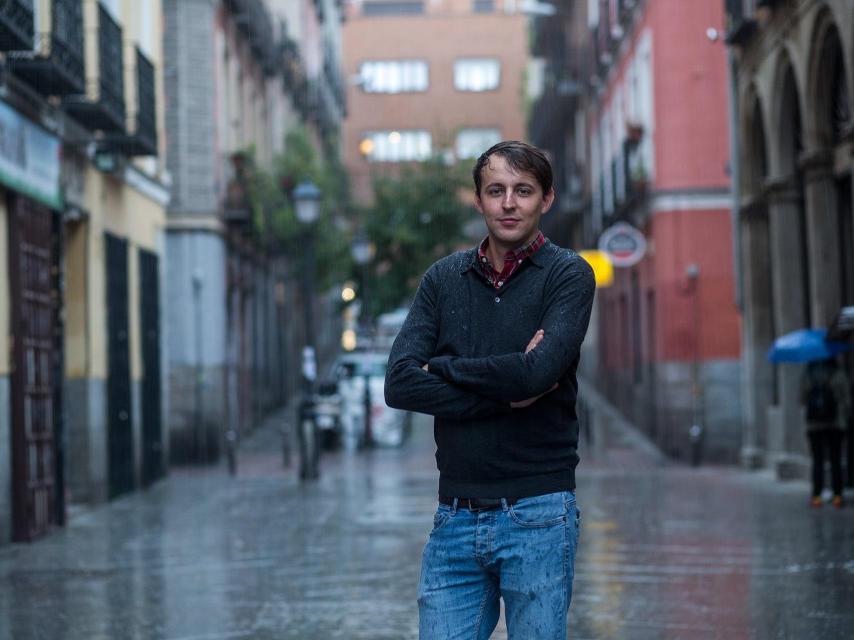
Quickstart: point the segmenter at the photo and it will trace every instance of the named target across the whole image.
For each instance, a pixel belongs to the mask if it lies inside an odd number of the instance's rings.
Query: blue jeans
[[[434,526],[424,550],[419,588],[419,639],[424,640],[485,640],[492,634],[499,617],[499,599],[503,598],[509,639],[565,639],[581,513],[576,505],[575,491],[568,491],[521,499],[510,507],[504,500],[501,508],[476,512],[440,504],[434,518]]]

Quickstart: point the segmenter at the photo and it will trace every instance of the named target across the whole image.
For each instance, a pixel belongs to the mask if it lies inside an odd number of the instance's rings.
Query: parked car
[[[393,447],[402,445],[407,436],[411,420],[408,412],[390,408],[384,402],[384,381],[388,356],[388,352],[364,351],[356,351],[340,355],[333,364],[331,378],[337,382],[337,392],[341,399],[341,439],[345,448],[354,449],[367,443],[367,436],[365,432],[365,409],[368,399],[370,404],[370,444]],[[366,400],[366,380],[369,396]]]
[[[376,325],[375,348],[379,350],[390,350],[394,341],[408,315],[408,308],[399,308],[392,311],[380,315],[377,319]]]

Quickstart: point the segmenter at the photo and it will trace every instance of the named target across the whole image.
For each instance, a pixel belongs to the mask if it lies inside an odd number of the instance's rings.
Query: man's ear
[[[554,188],[551,188],[548,193],[544,194],[544,200],[542,209],[541,214],[548,212],[554,202],[555,198],[555,193]]]
[[[480,196],[478,192],[476,192],[474,196],[474,204],[476,208],[481,215],[483,215],[483,208]]]

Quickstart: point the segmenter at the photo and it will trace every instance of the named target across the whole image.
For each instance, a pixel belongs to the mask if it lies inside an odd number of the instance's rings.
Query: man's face
[[[516,249],[531,241],[537,236],[541,216],[551,207],[554,199],[553,189],[544,195],[542,188],[534,175],[528,172],[516,173],[503,156],[493,154],[482,171],[482,184],[480,193],[476,194],[475,203],[486,224],[491,245],[504,252]]]

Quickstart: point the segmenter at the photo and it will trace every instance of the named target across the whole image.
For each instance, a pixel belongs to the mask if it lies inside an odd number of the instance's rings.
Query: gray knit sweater
[[[446,257],[431,266],[423,278],[406,321],[392,347],[386,376],[385,397],[389,406],[433,415],[441,495],[456,497],[523,497],[574,489],[577,456],[578,424],[575,410],[579,353],[588,325],[595,287],[593,272],[584,259],[547,241],[498,291],[483,277],[475,248]],[[559,386],[528,407],[512,410],[509,404],[545,393],[557,382]],[[538,328],[546,331],[542,342],[529,354],[523,352]]]

